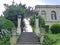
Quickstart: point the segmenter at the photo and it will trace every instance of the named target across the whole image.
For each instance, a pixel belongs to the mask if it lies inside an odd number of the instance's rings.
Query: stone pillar
[[[17,31],[17,35],[20,35],[21,33],[21,15],[18,15],[18,24]]]
[[[38,34],[40,33],[39,24],[39,16],[37,15],[35,15],[36,27],[36,31],[35,31],[38,36],[40,36]]]

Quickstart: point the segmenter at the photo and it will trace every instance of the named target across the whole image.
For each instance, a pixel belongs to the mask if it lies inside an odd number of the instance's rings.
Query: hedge
[[[60,24],[59,24],[56,23],[52,25],[50,29],[54,35],[55,34],[60,33]]]

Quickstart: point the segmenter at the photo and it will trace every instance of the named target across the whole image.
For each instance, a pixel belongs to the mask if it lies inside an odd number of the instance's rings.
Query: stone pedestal
[[[38,36],[39,36],[40,32],[39,23],[39,16],[38,15],[34,16],[37,18],[35,18],[36,24],[36,31],[35,31]]]
[[[21,33],[21,28],[18,27],[17,30],[17,35],[20,35]]]
[[[20,35],[21,33],[21,17],[19,15],[18,20],[18,24],[17,31],[17,35]]]

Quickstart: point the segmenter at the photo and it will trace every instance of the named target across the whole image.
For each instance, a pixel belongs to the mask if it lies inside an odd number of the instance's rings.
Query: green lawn
[[[47,34],[49,33],[45,34],[48,36],[50,40],[55,41],[52,45],[60,45],[60,34]]]
[[[60,45],[60,41],[58,41],[54,44],[52,45]]]

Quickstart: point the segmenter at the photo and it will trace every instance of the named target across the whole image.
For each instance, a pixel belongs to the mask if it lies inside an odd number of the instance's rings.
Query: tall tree
[[[12,5],[8,6],[10,5],[6,6],[8,5],[6,4],[3,5],[7,8],[6,9],[3,13],[5,17],[6,18],[14,22],[15,26],[17,26],[17,19],[18,15],[22,14],[20,15],[23,17],[25,15],[26,9],[25,5],[22,5],[21,2],[18,6],[18,4],[16,5]]]

